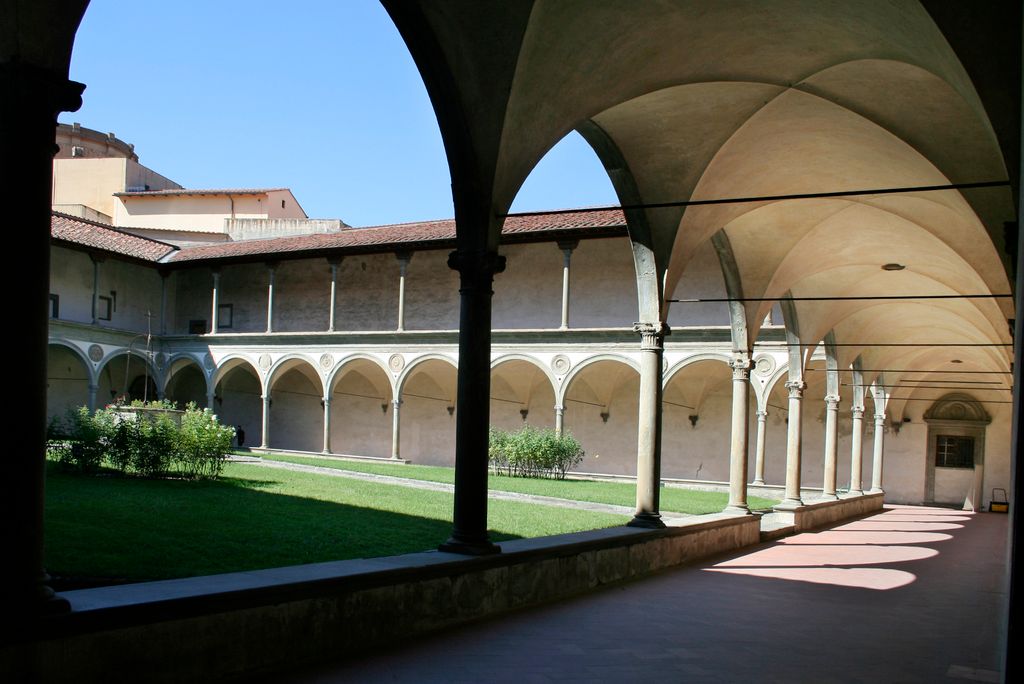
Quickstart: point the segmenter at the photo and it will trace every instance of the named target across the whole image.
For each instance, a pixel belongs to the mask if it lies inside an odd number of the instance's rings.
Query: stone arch
[[[554,377],[550,370],[535,358],[524,354],[505,354],[491,361],[491,388],[490,407],[491,425],[504,429],[517,429],[526,423],[541,427],[555,428],[554,408],[558,389]]]
[[[264,379],[261,375],[256,364],[248,357],[242,354],[231,354],[222,359],[210,378],[214,396],[214,404],[212,408],[223,424],[234,426],[236,433],[236,444],[241,447],[259,445],[262,421],[262,397],[264,393]]]
[[[394,387],[391,373],[379,359],[369,354],[352,354],[339,361],[327,379],[328,396],[331,400],[330,447],[331,452],[362,456],[388,457],[392,450],[392,434]]]
[[[640,377],[637,365],[626,358],[610,354],[602,354],[590,358],[576,366],[563,382],[560,404],[564,407],[563,429],[567,433],[573,434],[581,443],[586,453],[584,461],[578,466],[578,470],[624,475],[636,475],[636,468]]]
[[[724,482],[729,480],[729,455],[731,431],[732,373],[728,357],[711,352],[695,355],[675,365],[665,383],[662,402],[663,408],[662,468],[663,476]]]
[[[81,406],[90,406],[90,387],[95,385],[92,363],[77,346],[64,340],[52,339],[48,341],[47,358],[47,417],[49,421],[63,419],[69,411],[75,410]]]
[[[202,360],[189,353],[180,353],[172,356],[167,363],[164,380],[163,391],[163,396],[167,399],[175,402],[180,408],[193,401],[201,408],[214,408],[207,405],[211,387],[210,382],[210,376],[203,367]]]
[[[436,465],[453,465],[455,445],[457,365],[450,357],[440,354],[429,354],[418,358],[405,369],[397,384],[398,390],[396,396],[400,402],[400,420],[401,424],[399,450],[402,457],[421,463]]]
[[[157,400],[160,377],[150,360],[142,353],[134,349],[117,349],[106,356],[97,366],[95,376],[97,380],[97,400],[99,404],[106,404],[125,395],[128,400],[143,400],[152,401]]]
[[[323,447],[324,397],[323,378],[316,364],[303,354],[289,354],[278,360],[267,372],[266,394],[269,398],[269,416],[265,419],[269,428],[269,442],[266,446],[271,448],[309,452],[321,452]]]
[[[573,366],[563,379],[561,383],[560,390],[556,396],[560,405],[564,405],[566,393],[574,378],[590,365],[604,361],[611,361],[621,363],[630,367],[639,373],[639,364],[633,359],[626,356],[608,353],[601,353],[588,357],[582,361]]]

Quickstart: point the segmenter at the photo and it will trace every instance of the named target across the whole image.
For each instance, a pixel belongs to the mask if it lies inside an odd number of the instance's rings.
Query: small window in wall
[[[282,199],[281,202],[281,208],[284,209],[286,205],[286,201]]]
[[[207,321],[204,319],[194,319],[189,321],[188,334],[195,335],[200,335],[208,333],[207,326]]]
[[[957,468],[974,468],[974,453],[975,443],[973,437],[963,436],[937,435],[936,448],[936,467]]]
[[[110,321],[111,319],[113,307],[113,299],[114,298],[100,295],[98,298],[97,316],[98,320]]]
[[[59,294],[49,293],[49,317],[55,319],[59,318]]]
[[[220,304],[218,307],[218,329],[229,329],[233,327],[233,304]]]

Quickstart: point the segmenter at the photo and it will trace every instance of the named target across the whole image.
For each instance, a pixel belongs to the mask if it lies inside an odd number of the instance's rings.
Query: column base
[[[820,500],[834,501],[839,499],[838,495],[834,493],[830,494],[822,494]]]
[[[748,506],[746,504],[742,505],[728,505],[725,509],[721,512],[725,514],[742,515],[752,515],[752,513]]]
[[[762,479],[756,479],[750,484],[757,486],[763,486],[767,483]]]
[[[873,487],[866,492],[869,494],[884,494],[884,490],[880,487]]]
[[[474,556],[480,556],[500,554],[501,548],[486,538],[475,540],[463,540],[453,536],[439,546],[438,550],[443,552]]]
[[[805,506],[804,502],[798,498],[793,499],[785,499],[774,507],[774,510],[791,511]]]
[[[631,527],[651,529],[658,529],[665,528],[666,526],[659,513],[637,513],[632,520],[627,523],[627,526]]]

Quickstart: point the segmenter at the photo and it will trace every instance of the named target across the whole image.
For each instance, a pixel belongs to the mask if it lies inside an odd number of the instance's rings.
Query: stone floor
[[[999,681],[1003,613],[1005,606],[1007,516],[932,508],[891,506],[877,515],[820,532],[800,534],[736,554],[564,602],[479,623],[345,661],[297,671],[275,681],[314,682],[738,682],[775,683]]]

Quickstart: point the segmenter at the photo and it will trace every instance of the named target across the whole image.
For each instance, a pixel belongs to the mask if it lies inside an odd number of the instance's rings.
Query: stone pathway
[[[299,464],[244,456],[231,456],[230,461],[271,468],[314,473],[334,477],[362,480],[426,490],[453,493],[455,487],[450,484],[338,469],[320,466]],[[490,499],[513,501],[620,515],[632,517],[635,511],[633,507],[583,501],[497,490],[489,490],[488,495]],[[693,517],[687,514],[662,511],[662,517],[667,519]]]
[[[425,683],[530,682],[677,682],[718,684],[728,682],[841,684],[868,683],[1000,682],[1006,599],[1007,516],[919,507],[889,507],[876,515],[815,533],[806,533],[541,608],[518,612],[369,653],[351,660],[296,670],[267,680],[310,683],[373,682]]]

